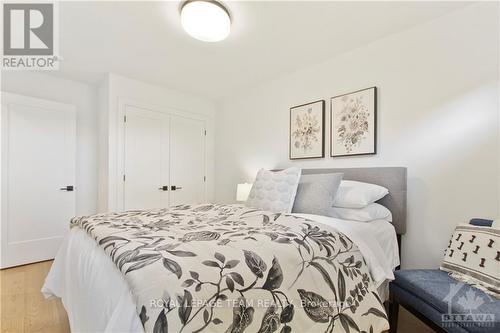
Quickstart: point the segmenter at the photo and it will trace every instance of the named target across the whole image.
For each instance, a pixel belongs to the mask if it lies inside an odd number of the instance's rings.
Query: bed
[[[77,332],[345,332],[353,331],[380,332],[389,329],[383,303],[385,286],[393,277],[392,271],[399,265],[398,238],[405,230],[406,200],[406,168],[356,168],[352,169],[304,169],[303,174],[343,172],[346,179],[370,182],[387,187],[391,194],[379,201],[393,212],[393,224],[383,220],[367,223],[341,220],[323,216],[298,214],[275,214],[238,205],[182,205],[167,209],[104,214],[75,218],[70,232],[56,258],[42,290],[47,297],[60,297],[67,311],[72,331]]]

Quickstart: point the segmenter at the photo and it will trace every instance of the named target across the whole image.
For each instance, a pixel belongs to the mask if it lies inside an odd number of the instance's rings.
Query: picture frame
[[[290,108],[290,121],[289,144],[289,156],[290,160],[308,159],[315,158],[323,158],[325,154],[325,99],[316,101],[296,106]]]
[[[375,86],[336,96],[330,99],[330,153],[331,157],[357,156],[366,155],[375,155],[377,152],[377,89]]]

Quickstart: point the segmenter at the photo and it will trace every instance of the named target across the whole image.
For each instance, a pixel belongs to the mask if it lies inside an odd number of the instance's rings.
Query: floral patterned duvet
[[[74,218],[71,226],[82,228],[98,243],[124,276],[136,301],[138,314],[146,332],[226,332],[230,333],[253,332],[263,333],[282,332],[381,332],[389,328],[385,311],[373,285],[364,260],[356,246],[345,236],[322,224],[290,215],[275,214],[238,205],[224,205],[206,204],[196,206],[182,205],[167,209],[131,211]]]

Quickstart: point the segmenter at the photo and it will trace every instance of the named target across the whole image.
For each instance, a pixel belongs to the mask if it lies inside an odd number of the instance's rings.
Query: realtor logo
[[[58,64],[56,50],[56,38],[57,26],[55,18],[55,3],[3,3],[3,50],[2,69],[41,70],[52,70],[57,69]]]
[[[3,15],[4,23],[4,55],[53,55],[53,39],[54,35],[53,12],[53,4],[4,4],[4,11]]]
[[[492,299],[484,293],[480,294],[470,288],[464,293],[459,294],[459,292],[466,284],[460,282],[450,285],[450,290],[447,296],[442,300],[448,304],[448,313],[442,315],[442,320],[441,325],[443,328],[464,327],[476,327],[491,328],[496,326],[495,319],[495,314],[485,310],[484,305],[492,302]]]

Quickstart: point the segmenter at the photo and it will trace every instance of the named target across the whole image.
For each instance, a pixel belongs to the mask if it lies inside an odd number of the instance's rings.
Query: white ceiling
[[[190,37],[181,29],[179,15],[179,1],[137,2],[64,2],[60,3],[60,53],[63,58],[59,75],[92,83],[98,82],[107,71],[210,98],[214,100],[219,100],[245,88],[312,64],[321,62],[338,54],[442,15],[467,4],[463,2],[341,2],[225,1],[232,16],[232,32],[226,40],[218,43],[204,43]]]

